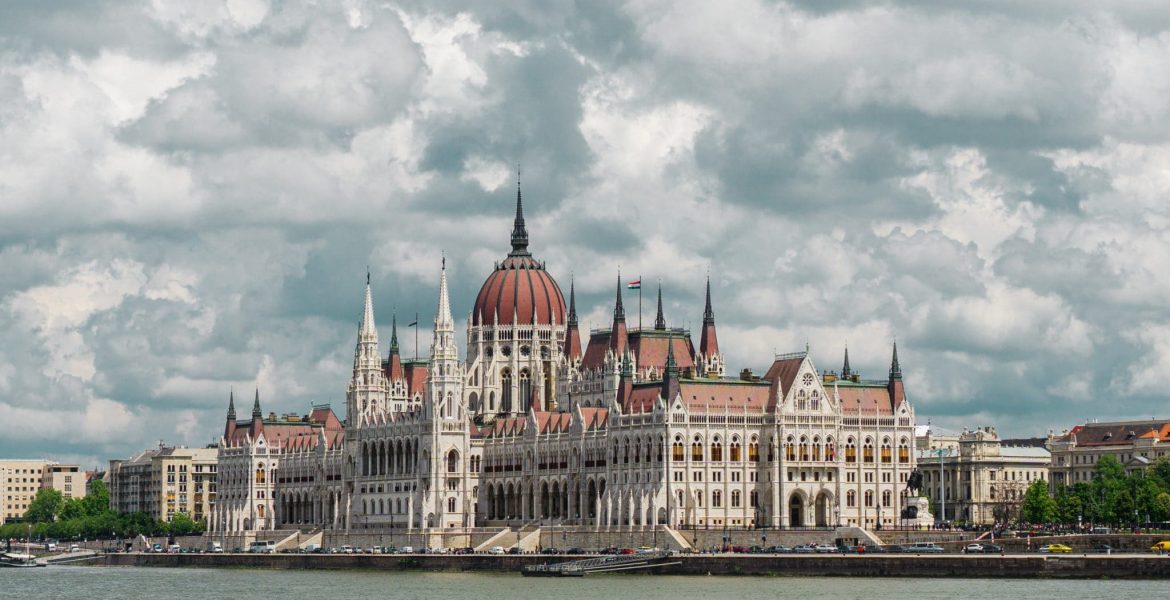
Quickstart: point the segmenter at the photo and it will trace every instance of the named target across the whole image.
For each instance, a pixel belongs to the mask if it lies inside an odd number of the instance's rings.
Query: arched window
[[[699,462],[703,461],[703,450],[701,442],[698,438],[691,444],[691,462]]]
[[[820,398],[819,393],[816,389],[811,392],[811,397],[809,409],[814,411],[819,410],[819,404]]]
[[[809,461],[810,459],[809,447],[808,443],[807,438],[803,437],[800,438],[799,449],[800,461]]]
[[[785,459],[789,461],[796,461],[796,452],[795,441],[793,437],[789,436],[785,443]]]
[[[833,442],[832,438],[827,438],[826,443],[825,456],[827,461],[836,461],[836,457],[835,446]]]
[[[532,391],[530,375],[527,369],[523,369],[520,373],[519,378],[520,407],[526,413],[532,405]]]
[[[881,462],[887,464],[892,462],[892,450],[888,440],[884,440],[880,450],[880,454]]]
[[[730,461],[735,462],[739,462],[742,460],[741,455],[741,449],[740,444],[738,440],[733,440],[731,444],[729,449],[730,453]]]
[[[447,473],[453,473],[457,472],[458,468],[458,452],[454,449],[449,452],[447,459]]]
[[[909,448],[906,439],[902,439],[899,445],[898,452],[898,462],[901,464],[908,464],[910,461],[910,457]]]
[[[882,492],[882,507],[889,507],[891,504],[891,493],[888,489]]]
[[[712,493],[712,500],[711,504],[713,508],[717,508],[721,507],[722,503],[722,492],[719,490],[714,490]]]
[[[812,461],[822,461],[822,448],[819,437],[814,437],[812,445]]]
[[[873,507],[873,490],[866,490],[864,494],[865,507]]]
[[[255,484],[266,484],[266,476],[263,465],[258,465],[256,470],[255,477]]]
[[[677,462],[682,462],[684,459],[684,446],[681,440],[676,440],[672,447],[672,461]]]
[[[759,447],[758,442],[753,439],[748,447],[748,458],[750,462],[759,462]]]
[[[453,513],[456,511],[456,499],[453,497],[448,498],[447,507],[448,512]]]
[[[501,373],[501,385],[502,389],[501,402],[501,412],[512,412],[512,375],[510,370],[505,368]]]
[[[874,448],[872,442],[868,437],[863,446],[863,462],[868,463],[874,463]]]
[[[714,462],[720,462],[723,460],[722,453],[722,443],[717,439],[712,442],[711,448],[711,456],[710,460]]]
[[[851,508],[856,506],[856,494],[854,490],[849,490],[846,495],[847,503],[846,502],[847,507],[851,507]]]
[[[731,493],[731,507],[736,508],[740,507],[741,501],[741,492],[738,490],[733,490]]]
[[[853,463],[857,462],[857,453],[855,443],[853,438],[848,438],[845,450],[845,459],[847,463]]]

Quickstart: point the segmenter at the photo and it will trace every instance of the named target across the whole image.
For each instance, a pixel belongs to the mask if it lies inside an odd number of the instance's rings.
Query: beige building
[[[1027,488],[1034,480],[1048,480],[1049,452],[1044,447],[1013,445],[1001,440],[994,427],[984,427],[954,435],[943,432],[924,430],[919,438],[917,463],[923,475],[922,493],[930,498],[931,511],[942,521],[961,521],[976,524],[991,524],[1015,519]]]
[[[85,473],[80,471],[79,465],[65,465],[52,461],[41,459],[14,459],[12,460],[0,460],[0,524],[13,520],[21,519],[40,489],[49,488],[59,490],[66,499],[85,497],[87,491]]]
[[[1090,481],[1098,461],[1105,456],[1111,456],[1124,466],[1127,472],[1142,470],[1155,460],[1170,454],[1170,419],[1109,422],[1093,422],[1078,426],[1061,434],[1048,437],[1048,446],[1051,451],[1051,486],[1066,485]]]
[[[121,512],[145,512],[155,519],[171,521],[175,513],[182,512],[197,521],[204,519],[214,506],[216,497],[217,461],[217,448],[190,448],[161,446],[146,450],[126,460],[111,460],[107,475],[111,507]]]

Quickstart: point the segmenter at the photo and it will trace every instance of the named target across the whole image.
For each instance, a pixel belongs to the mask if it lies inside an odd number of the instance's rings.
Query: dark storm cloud
[[[78,432],[61,450],[99,463],[156,442],[207,443],[219,429],[229,389],[244,397],[259,387],[265,410],[289,411],[343,399],[368,264],[383,342],[396,312],[402,346],[413,352],[413,332],[405,326],[418,312],[425,353],[441,257],[446,256],[454,313],[462,320],[494,263],[507,255],[519,162],[532,248],[566,290],[573,276],[581,318],[596,328],[610,322],[616,273],[642,275],[650,292],[661,277],[670,322],[695,327],[701,319],[705,276],[710,271],[721,338],[731,366],[766,367],[772,351],[795,350],[810,342],[819,368],[837,368],[844,345],[867,376],[884,376],[895,335],[918,415],[964,426],[992,424],[1011,435],[1034,435],[1084,419],[1145,416],[1165,411],[1162,391],[1170,382],[1170,283],[1170,224],[1164,201],[1170,186],[1170,14],[1155,2],[792,2],[353,2],[330,4],[249,0],[197,3],[160,1],[95,3],[8,2],[0,12],[0,336],[0,421],[26,425],[0,440],[0,455],[45,454],[36,444],[64,426]]]

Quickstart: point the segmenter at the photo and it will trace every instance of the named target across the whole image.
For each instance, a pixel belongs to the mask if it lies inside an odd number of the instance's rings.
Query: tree
[[[89,516],[97,516],[110,510],[110,499],[108,489],[105,483],[99,479],[94,479],[90,484],[87,496],[84,500],[84,513]]]
[[[1147,475],[1156,481],[1162,491],[1170,493],[1170,457],[1165,456],[1157,459],[1147,468]]]
[[[1067,524],[1080,523],[1084,515],[1084,509],[1081,498],[1072,490],[1063,486],[1058,489],[1055,499],[1056,507],[1056,519],[1060,522]]]
[[[85,514],[85,510],[83,500],[75,498],[69,498],[64,501],[58,515],[59,520],[73,520],[82,518]]]
[[[1161,522],[1170,520],[1170,493],[1162,492],[1155,497],[1151,511],[1151,518],[1155,521]]]
[[[34,523],[45,523],[54,521],[64,505],[64,498],[60,491],[49,488],[40,489],[29,506],[23,518],[27,521]]]
[[[1035,523],[1049,523],[1055,520],[1056,514],[1056,505],[1049,494],[1047,482],[1043,480],[1035,480],[1026,490],[1020,509],[1021,518],[1026,522]]]
[[[186,514],[178,512],[173,515],[169,527],[171,535],[179,536],[200,534],[202,530],[201,524],[193,520]]]

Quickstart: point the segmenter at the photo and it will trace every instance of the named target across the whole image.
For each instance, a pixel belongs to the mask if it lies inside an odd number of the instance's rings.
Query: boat
[[[37,560],[31,553],[6,553],[0,554],[0,568],[22,568],[43,567],[47,566],[45,562]]]
[[[527,565],[522,568],[521,575],[528,577],[582,577],[588,573],[649,569],[670,565],[679,564],[680,561],[669,561],[673,553],[669,551],[653,551],[624,555],[605,556],[552,564]]]

